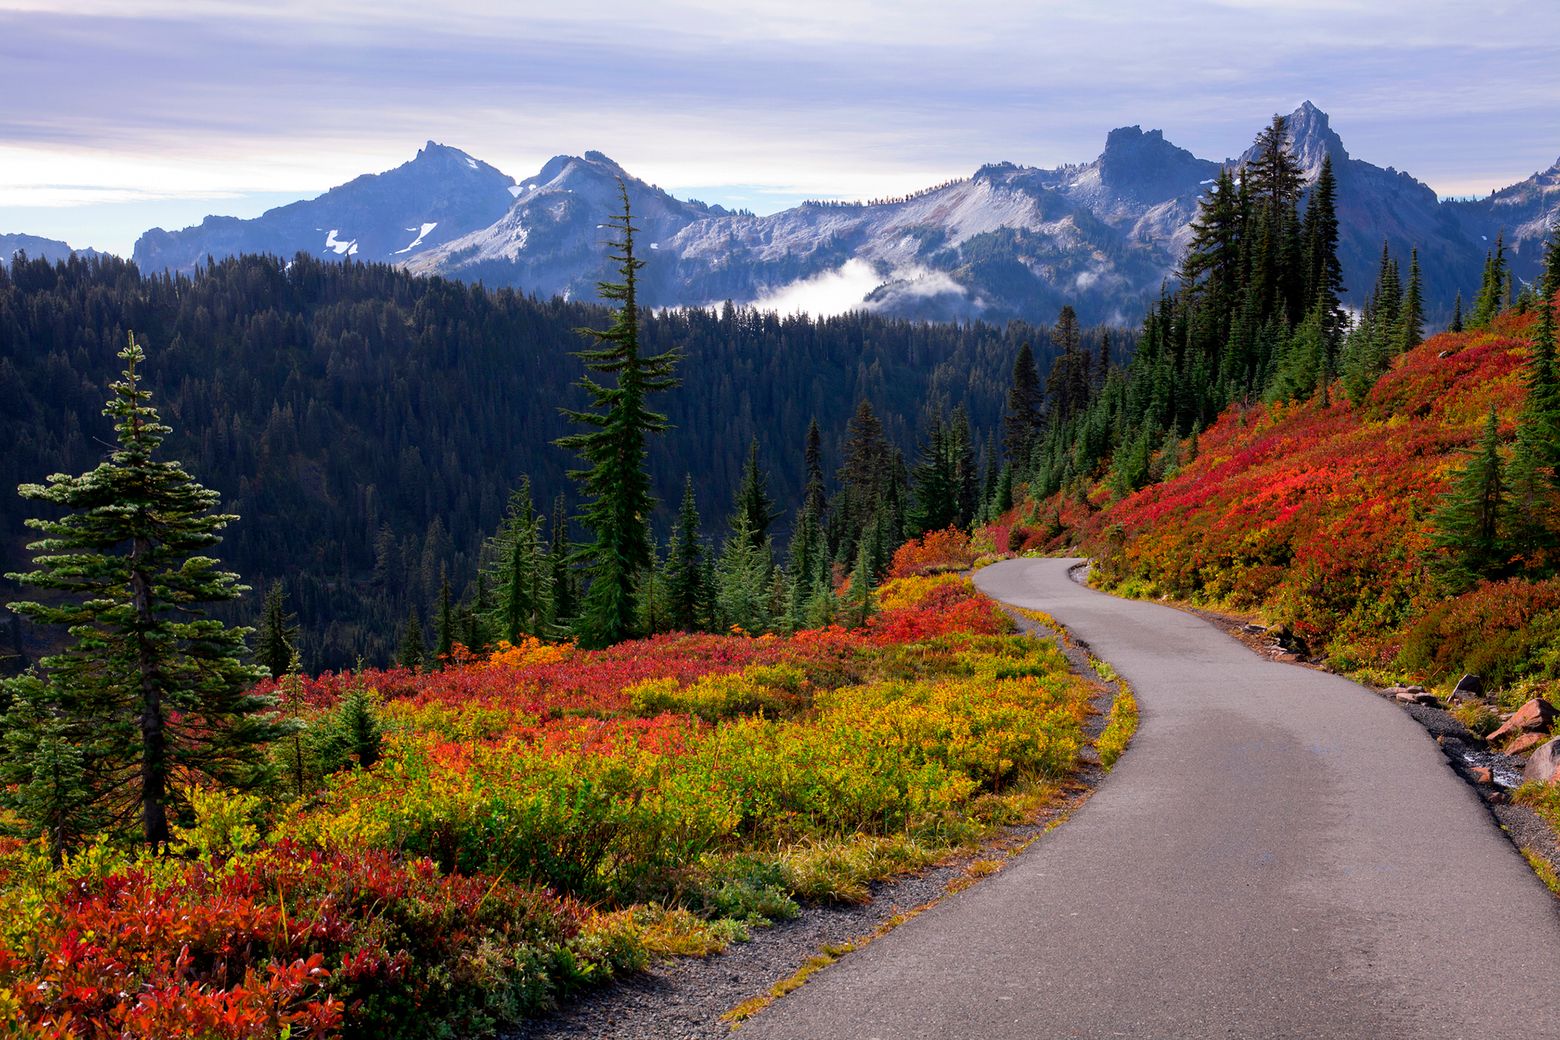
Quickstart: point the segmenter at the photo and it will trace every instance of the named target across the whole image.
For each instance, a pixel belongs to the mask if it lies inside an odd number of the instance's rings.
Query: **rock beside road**
[[[1550,740],[1535,750],[1524,768],[1523,779],[1529,782],[1554,783],[1560,771],[1560,737]]]
[[[1508,741],[1515,741],[1534,735],[1547,736],[1559,712],[1551,703],[1541,698],[1533,698],[1528,701],[1487,738],[1489,745],[1493,747],[1499,746]],[[1527,745],[1529,749],[1543,743],[1543,739]],[[1507,747],[1507,753],[1520,753]]]

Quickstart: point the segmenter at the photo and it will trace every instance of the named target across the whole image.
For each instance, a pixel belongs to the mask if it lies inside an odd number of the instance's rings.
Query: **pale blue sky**
[[[596,148],[674,193],[769,212],[811,195],[874,196],[909,191],[1002,160],[1045,166],[1093,159],[1111,127],[1138,123],[1207,158],[1237,154],[1267,117],[1309,98],[1329,113],[1353,155],[1409,171],[1445,194],[1484,193],[1552,165],[1560,148],[1560,4],[1309,0],[1145,0],[970,4],[939,0],[899,3],[702,0],[538,3],[276,0],[260,3],[190,0],[0,0],[0,227],[125,252],[144,227],[192,224],[207,212],[245,215],[408,160],[427,138],[460,147],[517,177],[530,176],[550,155]]]

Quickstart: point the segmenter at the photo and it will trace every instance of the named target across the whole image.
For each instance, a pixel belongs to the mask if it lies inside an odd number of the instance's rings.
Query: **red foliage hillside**
[[[1525,395],[1521,369],[1529,353],[1530,316],[1506,315],[1489,330],[1438,334],[1398,360],[1357,409],[1337,393],[1328,401],[1234,407],[1199,438],[1199,455],[1168,480],[1113,503],[1102,484],[1083,502],[1063,497],[1019,509],[1017,523],[1053,534],[1046,546],[1082,545],[1100,559],[1103,580],[1131,594],[1160,594],[1263,615],[1268,622],[1286,626],[1312,649],[1344,668],[1397,665],[1406,630],[1442,600],[1429,577],[1430,517],[1493,403],[1505,435],[1511,435]],[[1457,668],[1456,661],[1438,660],[1437,668]]]

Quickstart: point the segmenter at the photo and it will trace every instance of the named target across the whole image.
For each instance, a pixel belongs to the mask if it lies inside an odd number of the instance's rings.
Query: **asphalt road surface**
[[[1337,676],[1263,659],[1200,618],[1167,607],[1109,597],[1071,582],[1066,560],[1015,560],[985,568],[975,578],[982,591],[1009,604],[1049,611],[1132,684],[1142,709],[1140,730],[1115,770],[1071,820],[991,877],[825,970],[741,1028],[743,1038],[925,1038],[1178,1037],[1560,1038],[1560,905],[1529,869],[1427,734],[1398,707]]]

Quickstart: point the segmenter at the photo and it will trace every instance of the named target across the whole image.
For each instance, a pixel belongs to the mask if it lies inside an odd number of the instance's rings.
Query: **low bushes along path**
[[[1327,1038],[1560,1037],[1560,908],[1425,732],[1400,709],[1337,676],[1265,660],[1194,615],[1163,606],[1112,598],[1068,580],[1074,561],[1047,559],[1000,562],[976,575],[981,591],[1011,605],[1048,611],[1133,685],[1142,708],[1142,726],[1112,776],[1072,819],[1001,872],[824,971],[740,1030],[752,1038],[1323,1037]]]

